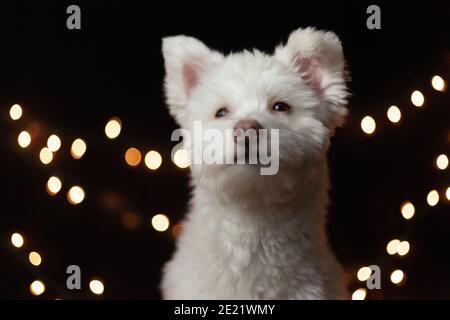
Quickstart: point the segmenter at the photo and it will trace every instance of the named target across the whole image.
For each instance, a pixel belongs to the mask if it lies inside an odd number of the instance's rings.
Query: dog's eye
[[[286,112],[290,110],[290,106],[287,104],[283,102],[277,102],[273,105],[272,109],[273,111],[280,112]]]
[[[226,107],[220,107],[222,108],[218,109],[215,115],[215,118],[218,118],[223,117],[230,112],[229,111]]]

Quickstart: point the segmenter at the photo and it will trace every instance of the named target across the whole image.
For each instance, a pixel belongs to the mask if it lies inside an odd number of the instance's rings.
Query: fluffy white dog
[[[226,56],[210,49],[197,39],[185,36],[163,38],[163,51],[166,72],[165,89],[170,112],[183,129],[193,131],[194,121],[201,121],[204,127],[222,130],[279,129],[279,169],[276,175],[261,175],[259,164],[195,164],[191,166],[193,195],[188,214],[173,257],[163,270],[162,291],[164,299],[340,299],[348,297],[342,279],[342,271],[328,245],[325,229],[329,182],[327,164],[327,151],[335,128],[343,123],[347,111],[346,106],[347,92],[344,67],[345,62],[340,41],[334,33],[307,28],[292,32],[286,44],[278,46],[272,56],[258,51],[234,53]]]

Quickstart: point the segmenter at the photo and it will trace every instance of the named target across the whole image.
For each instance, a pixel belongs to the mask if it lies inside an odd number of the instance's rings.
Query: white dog
[[[284,46],[278,46],[272,56],[257,51],[236,53],[226,56],[210,49],[197,39],[184,36],[163,38],[163,51],[166,72],[165,89],[170,112],[183,129],[192,130],[194,121],[201,121],[205,128],[255,130],[262,129],[279,129],[279,172],[274,175],[260,175],[259,164],[195,164],[191,166],[193,197],[173,259],[164,267],[161,287],[164,299],[342,299],[348,297],[342,279],[342,271],[328,245],[325,229],[329,182],[326,155],[335,128],[343,123],[347,111],[346,106],[347,92],[344,67],[345,62],[340,41],[334,33],[307,28],[294,31]]]

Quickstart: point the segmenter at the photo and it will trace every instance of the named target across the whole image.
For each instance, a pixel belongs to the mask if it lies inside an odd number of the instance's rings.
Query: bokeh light
[[[62,188],[62,184],[61,180],[57,177],[55,176],[51,176],[47,182],[46,189],[48,194],[52,195],[52,196],[57,194],[61,189]]]
[[[42,262],[42,259],[40,254],[34,251],[29,253],[29,260],[31,264],[35,266],[39,266]]]
[[[442,92],[446,90],[446,83],[443,78],[437,75],[436,75],[434,76],[433,76],[431,81],[432,85],[433,88],[438,91]]]
[[[183,169],[189,167],[191,162],[190,159],[190,154],[188,150],[181,148],[174,153],[173,158],[173,162],[174,162],[176,166]]]
[[[27,131],[23,131],[19,134],[18,139],[18,143],[21,148],[26,148],[30,145],[31,141],[31,137],[29,133]]]
[[[397,249],[397,251],[398,255],[402,256],[406,255],[409,251],[410,249],[410,245],[408,241],[401,241],[398,246]]]
[[[352,295],[352,300],[365,300],[367,292],[365,288],[360,288],[356,290],[355,290]]]
[[[403,271],[399,269],[396,270],[391,273],[391,274],[390,278],[391,282],[398,285],[402,283],[404,279],[405,276]]]
[[[105,132],[106,136],[110,139],[114,139],[118,137],[120,135],[122,127],[122,124],[120,119],[116,117],[110,119],[106,125],[105,128]]]
[[[97,295],[99,295],[103,294],[104,290],[104,285],[102,281],[98,280],[91,280],[89,284],[89,287],[92,292]]]
[[[423,94],[420,91],[416,90],[411,95],[411,102],[412,102],[414,106],[418,107],[422,107],[424,104],[425,99]]]
[[[152,170],[156,170],[157,169],[161,166],[162,162],[162,158],[160,154],[158,152],[154,151],[151,151],[147,153],[145,157],[145,163],[148,168]]]
[[[414,216],[415,212],[415,208],[413,204],[409,201],[405,201],[401,206],[401,212],[403,217],[407,220],[411,219]]]
[[[33,295],[38,296],[44,293],[45,291],[45,285],[42,281],[38,280],[36,280],[32,282],[30,286],[30,291]]]
[[[124,227],[131,230],[137,228],[139,224],[140,219],[139,218],[135,213],[131,212],[125,212],[121,217],[121,222]]]
[[[77,186],[74,186],[68,191],[67,196],[68,202],[74,205],[80,204],[84,200],[85,196],[85,192],[84,191],[81,187]]]
[[[432,207],[437,205],[439,201],[439,194],[437,190],[433,190],[429,192],[427,196],[427,202],[429,206],[433,206]]]
[[[364,281],[368,280],[372,273],[372,269],[369,267],[365,266],[361,268],[360,268],[357,273],[357,277],[359,281]]]
[[[14,104],[10,109],[10,116],[12,120],[18,120],[22,117],[23,111],[20,105],[18,104]]]
[[[398,123],[401,119],[401,112],[399,108],[396,106],[394,105],[390,107],[387,112],[387,116],[390,122],[391,121],[393,123]]]
[[[83,140],[79,138],[72,143],[71,150],[71,156],[75,159],[77,160],[81,158],[85,153],[87,149],[87,146],[84,140]]]
[[[450,185],[446,190],[446,196],[447,200],[449,200],[450,202]]]
[[[397,253],[398,247],[399,243],[400,245],[400,240],[396,239],[393,239],[388,243],[386,248],[389,255],[393,255]]]
[[[46,165],[50,163],[53,159],[53,154],[49,148],[45,147],[41,149],[39,156],[41,162]]]
[[[24,243],[24,239],[23,236],[19,233],[13,233],[11,236],[11,242],[14,247],[18,248],[22,247]]]
[[[142,158],[141,153],[139,150],[133,147],[132,147],[128,149],[125,154],[125,159],[126,163],[130,166],[136,166],[140,164]]]
[[[374,119],[370,116],[366,116],[362,119],[361,124],[362,131],[369,135],[373,134],[375,131],[376,127],[376,123]]]
[[[160,232],[162,232],[166,231],[169,227],[170,223],[168,218],[166,215],[162,214],[157,214],[151,219],[151,223],[154,229]]]
[[[47,146],[49,150],[53,152],[57,152],[60,149],[61,145],[61,140],[58,136],[53,134],[53,135],[50,136],[47,141]]]
[[[447,156],[448,155],[442,154],[438,156],[436,160],[436,165],[440,170],[444,170],[448,167],[449,161],[449,160]]]

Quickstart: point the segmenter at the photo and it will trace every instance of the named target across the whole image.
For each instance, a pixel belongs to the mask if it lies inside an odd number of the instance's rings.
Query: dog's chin
[[[261,206],[278,203],[282,204],[290,200],[295,194],[295,190],[299,182],[299,176],[289,172],[284,172],[280,169],[278,173],[274,175],[261,175],[261,169],[268,166],[257,163],[258,164],[224,164],[202,165],[201,168],[193,168],[193,175],[198,184],[199,184],[216,194],[221,200],[231,203],[238,203],[245,206]]]

